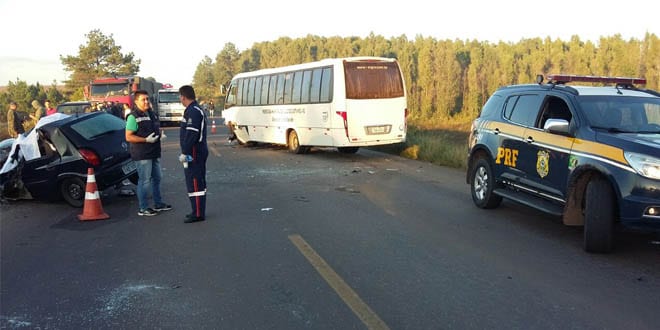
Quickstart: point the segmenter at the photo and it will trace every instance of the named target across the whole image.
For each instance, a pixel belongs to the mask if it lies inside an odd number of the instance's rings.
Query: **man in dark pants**
[[[187,189],[192,209],[192,213],[186,216],[185,223],[191,223],[205,220],[206,193],[206,162],[208,155],[206,124],[207,119],[204,112],[197,102],[195,92],[192,86],[188,85],[183,85],[179,90],[181,103],[186,107],[180,126],[180,140],[181,154],[178,159],[183,163]]]

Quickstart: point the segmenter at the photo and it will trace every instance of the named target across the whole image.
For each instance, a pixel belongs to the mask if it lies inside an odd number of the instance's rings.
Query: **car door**
[[[525,162],[529,162],[532,158],[531,155],[524,153],[526,146],[523,138],[524,134],[528,127],[533,126],[539,110],[542,99],[540,93],[529,92],[510,95],[506,100],[503,114],[503,120],[499,123],[493,129],[499,137],[499,145],[494,159],[495,175],[506,181],[513,183],[517,183],[526,175],[522,169]]]
[[[28,191],[36,198],[49,198],[57,188],[57,181],[60,159],[59,155],[55,147],[41,130],[37,129],[37,144],[39,151],[39,157],[25,161],[21,169],[21,178]]]
[[[574,139],[569,136],[551,133],[543,128],[548,119],[561,119],[566,120],[570,123],[572,119],[572,113],[567,102],[558,95],[547,95],[544,99],[540,115],[533,127],[528,127],[524,133],[524,142],[520,153],[525,153],[525,161],[520,163],[520,168],[524,174],[521,178],[521,183],[546,198],[560,201],[564,200],[568,177],[570,153]]]

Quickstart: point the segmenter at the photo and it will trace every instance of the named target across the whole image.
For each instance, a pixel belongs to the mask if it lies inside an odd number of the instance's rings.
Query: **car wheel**
[[[473,201],[479,208],[489,209],[499,206],[502,200],[502,197],[493,193],[495,181],[490,164],[486,159],[480,158],[473,167],[471,178],[471,193]]]
[[[74,207],[83,207],[84,203],[86,188],[86,184],[81,178],[75,177],[71,177],[63,180],[60,185],[60,191],[62,196],[67,203]]]
[[[289,133],[288,138],[288,142],[287,146],[289,151],[293,153],[300,154],[301,154],[305,153],[306,149],[305,147],[300,146],[298,136],[295,130],[293,130]]]
[[[611,185],[605,180],[601,178],[597,178],[590,181],[587,186],[585,199],[584,212],[584,248],[586,252],[601,253],[606,253],[611,252],[613,248],[614,232],[614,223],[616,219],[615,210],[616,212],[614,194]]]

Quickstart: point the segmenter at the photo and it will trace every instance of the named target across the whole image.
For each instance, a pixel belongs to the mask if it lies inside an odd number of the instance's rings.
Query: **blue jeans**
[[[139,209],[143,210],[149,207],[149,200],[148,202],[149,193],[151,192],[155,206],[162,205],[163,203],[160,188],[160,184],[162,176],[160,162],[160,158],[150,159],[136,161],[138,175],[137,194],[139,205]]]

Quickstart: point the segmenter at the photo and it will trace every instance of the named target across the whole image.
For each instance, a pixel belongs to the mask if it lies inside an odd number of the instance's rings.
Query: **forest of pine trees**
[[[437,40],[433,38],[419,36],[409,41],[405,35],[388,39],[372,34],[365,38],[351,37],[324,37],[309,35],[304,38],[293,39],[285,37],[272,41],[256,43],[249,49],[239,52],[232,43],[226,44],[213,60],[207,56],[200,62],[194,75],[193,83],[199,95],[216,98],[222,98],[221,86],[229,81],[237,73],[319,60],[325,58],[359,56],[379,56],[397,58],[402,68],[408,92],[409,123],[421,127],[441,127],[448,124],[469,122],[478,115],[481,107],[491,93],[501,86],[522,83],[533,83],[538,74],[558,73],[603,76],[643,77],[647,79],[646,88],[660,90],[660,41],[656,35],[647,33],[642,40],[633,39],[625,40],[619,35],[600,38],[597,42],[583,41],[576,35],[567,41],[537,38],[521,40],[517,43],[503,42],[495,43],[473,40]]]

